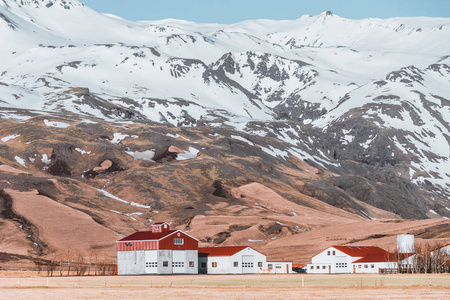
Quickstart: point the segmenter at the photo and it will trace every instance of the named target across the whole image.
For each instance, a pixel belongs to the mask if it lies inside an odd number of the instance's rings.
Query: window
[[[322,265],[322,269],[326,269],[326,268],[325,264],[323,267]]]
[[[183,245],[184,243],[184,239],[182,238],[175,238],[174,240],[174,244],[177,245]]]
[[[258,267],[261,268],[263,267],[263,263],[262,262],[258,262]]]
[[[320,266],[316,266],[316,269],[320,269]]]
[[[146,267],[149,268],[156,268],[157,266],[157,262],[146,262]]]
[[[155,226],[155,230],[159,230],[159,226]]]
[[[217,262],[212,262],[212,267],[215,268],[217,267]]]
[[[327,255],[330,256],[330,251],[327,251]]]
[[[239,263],[238,265],[238,262],[235,261],[234,263],[234,267],[238,267]]]
[[[314,267],[312,266],[310,266],[310,269],[314,269]],[[269,266],[271,266],[270,264]]]
[[[172,267],[184,267],[184,262],[172,262]]]
[[[336,266],[338,268],[346,268],[347,267],[347,263],[337,263]]]
[[[366,268],[367,270],[368,266],[367,263],[366,265],[365,263],[364,268]]]
[[[201,268],[206,268],[207,266],[206,267],[206,262],[202,262],[201,264]]]
[[[271,270],[273,269],[273,264],[268,264],[268,269]],[[313,266],[310,267],[313,268]]]
[[[333,256],[336,255],[334,250],[333,252],[332,250],[332,254]]]
[[[163,267],[168,267],[169,266],[168,261],[163,261]]]
[[[195,265],[194,261],[189,261],[189,267],[191,268],[195,267]]]
[[[371,264],[371,268],[375,268],[374,264]]]
[[[362,267],[362,265],[358,265],[358,269],[361,269]]]

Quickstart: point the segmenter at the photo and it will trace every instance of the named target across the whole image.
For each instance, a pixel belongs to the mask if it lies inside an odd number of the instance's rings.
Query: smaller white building
[[[210,274],[245,274],[260,273],[266,266],[266,256],[253,248],[246,246],[233,246],[231,247],[209,247],[199,248],[198,257],[199,255],[199,273]]]
[[[396,267],[396,263],[391,254],[383,249],[378,247],[352,246],[331,246],[312,257],[312,262],[307,265],[307,273],[312,274],[323,274],[368,273],[379,273],[381,269],[390,269]]]
[[[280,261],[267,261],[267,268],[261,270],[265,273],[276,274],[286,274],[295,273],[292,269],[292,262]]]
[[[199,273],[208,274],[253,274],[258,273],[283,274],[294,273],[292,270],[292,262],[282,261],[267,261],[265,255],[258,251],[248,246],[233,246],[229,247],[209,247],[199,248],[198,257],[199,255]]]

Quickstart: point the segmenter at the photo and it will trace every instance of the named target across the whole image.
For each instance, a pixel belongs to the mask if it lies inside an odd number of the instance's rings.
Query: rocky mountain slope
[[[203,244],[255,244],[280,257],[276,244],[294,244],[337,224],[348,227],[348,236],[341,243],[349,243],[356,232],[350,224],[361,224],[367,234],[358,238],[359,242],[375,243],[380,241],[371,237],[384,230],[388,242],[394,239],[396,223],[380,222],[382,229],[373,225],[374,219],[435,219],[399,226],[398,233],[407,230],[420,234],[428,227],[434,233],[423,238],[449,238],[450,141],[450,19],[414,18],[348,20],[328,12],[291,21],[253,20],[230,25],[200,24],[177,20],[131,22],[115,16],[99,14],[75,0],[1,0],[0,6],[0,94],[0,182],[2,190],[0,201],[0,252],[49,256],[71,245],[79,252],[104,251],[113,256],[115,239],[121,235],[144,229],[153,221],[169,220],[198,236]],[[64,238],[72,224],[80,224],[73,231],[92,233],[82,242]],[[295,255],[305,256],[321,244],[294,251]],[[44,206],[53,214],[36,213]]]

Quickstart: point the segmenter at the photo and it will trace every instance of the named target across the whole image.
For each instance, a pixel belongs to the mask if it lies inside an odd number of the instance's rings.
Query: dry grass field
[[[450,275],[429,275],[425,274],[415,275],[269,275],[234,275],[154,276],[60,277],[40,277],[33,273],[9,272],[0,273],[0,299],[110,299],[114,298],[123,299],[143,299],[154,297],[162,299],[309,299],[450,299]]]

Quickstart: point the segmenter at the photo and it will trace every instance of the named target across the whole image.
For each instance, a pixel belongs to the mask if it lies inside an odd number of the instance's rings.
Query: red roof
[[[169,226],[169,223],[165,222],[158,222],[151,224],[154,225],[159,225],[168,224]]]
[[[251,249],[256,251],[256,250],[250,247],[246,246],[229,246],[227,247],[203,247],[198,249],[198,252],[199,256],[231,256],[247,248],[251,248]]]
[[[353,263],[369,263],[386,262],[395,261],[392,256],[388,252],[387,254],[379,253],[372,253],[374,254],[369,254],[360,259],[357,260]]]
[[[352,257],[366,257],[366,256],[375,254],[380,255],[389,255],[389,253],[385,250],[379,247],[367,246],[331,246],[334,248]]]
[[[142,241],[155,240],[159,240],[179,230],[168,230],[166,231],[160,232],[144,231],[140,232],[136,232],[120,240],[119,241],[119,242],[124,241]]]

